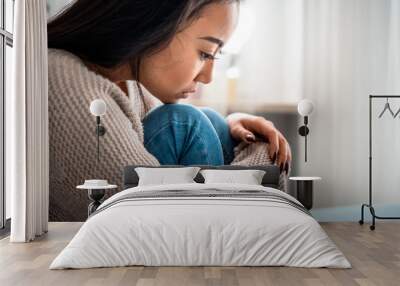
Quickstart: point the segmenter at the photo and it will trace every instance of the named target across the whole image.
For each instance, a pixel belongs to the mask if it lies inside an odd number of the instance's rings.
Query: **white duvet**
[[[50,265],[50,269],[108,267],[134,265],[157,266],[279,266],[351,268],[350,264],[320,226],[316,220],[306,213],[291,205],[272,200],[270,201],[256,198],[210,197],[155,198],[114,202],[134,192],[181,190],[188,190],[204,192],[211,188],[220,191],[261,190],[273,195],[280,195],[293,202],[301,204],[292,197],[278,190],[261,186],[230,184],[198,184],[194,183],[159,186],[143,186],[124,190],[105,201],[99,208],[99,212],[86,221],[72,240]]]

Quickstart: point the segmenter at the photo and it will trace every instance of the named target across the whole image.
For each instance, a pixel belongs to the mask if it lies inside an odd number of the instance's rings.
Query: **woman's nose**
[[[208,61],[203,67],[203,68],[198,75],[195,80],[195,81],[205,83],[203,84],[207,84],[211,82],[212,81],[213,71],[213,63],[212,61]]]

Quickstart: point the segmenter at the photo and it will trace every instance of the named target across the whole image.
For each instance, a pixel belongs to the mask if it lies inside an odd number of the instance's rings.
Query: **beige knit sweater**
[[[123,166],[138,164],[151,165],[159,165],[157,159],[144,148],[143,141],[143,131],[142,120],[150,109],[160,103],[155,97],[145,91],[143,99],[140,95],[133,80],[127,84],[130,99],[115,83],[88,69],[81,59],[71,53],[61,50],[49,49],[49,130],[50,152],[50,210],[49,217],[51,221],[86,221],[88,200],[86,190],[76,190],[76,186],[82,184],[85,179],[102,178],[120,186],[116,191],[110,191],[107,196],[121,190]],[[268,145],[261,143],[248,144],[241,143],[235,150],[235,158],[232,164],[239,165],[258,165],[271,163],[266,152]],[[97,165],[95,126],[95,117],[90,113],[89,108],[91,101],[99,97],[104,100],[107,106],[107,112],[102,118],[102,123],[106,129],[106,135],[101,138],[100,163]],[[286,175],[281,175],[280,188],[286,192]]]

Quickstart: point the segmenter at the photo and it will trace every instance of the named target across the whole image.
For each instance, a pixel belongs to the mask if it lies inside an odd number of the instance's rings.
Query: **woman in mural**
[[[271,122],[261,117],[240,113],[231,114],[226,118],[209,108],[200,108],[178,103],[179,99],[189,97],[200,84],[211,83],[214,59],[234,31],[240,9],[238,0],[174,0],[163,1],[117,0],[111,1],[89,0],[78,0],[48,23],[49,72],[50,196],[50,220],[86,220],[86,193],[76,190],[75,186],[90,178],[104,178],[113,183],[121,184],[123,166],[135,164],[152,165],[176,164],[187,165],[191,164],[212,165],[232,164],[241,165],[278,164],[283,182],[289,170],[291,155],[287,141]],[[106,101],[107,112],[101,120],[107,131],[101,143],[101,161],[96,163],[96,142],[94,118],[89,111],[89,105],[96,97]]]

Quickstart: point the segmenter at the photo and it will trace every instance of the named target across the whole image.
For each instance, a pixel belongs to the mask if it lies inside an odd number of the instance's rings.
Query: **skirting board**
[[[359,221],[361,217],[361,209],[362,201],[360,204],[341,207],[333,208],[320,208],[312,209],[311,212],[313,216],[317,221],[322,222],[350,221]],[[400,204],[374,204],[375,214],[379,216],[400,216]],[[372,221],[372,217],[368,208],[364,208],[364,221],[368,222]],[[376,220],[379,222],[379,219]]]

